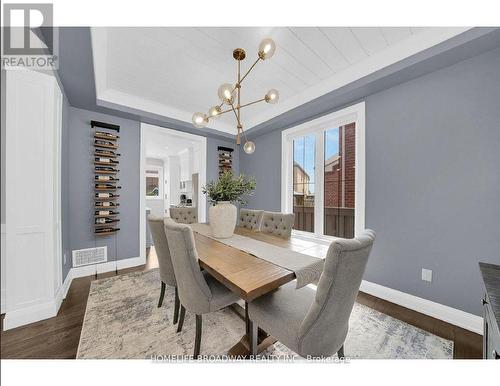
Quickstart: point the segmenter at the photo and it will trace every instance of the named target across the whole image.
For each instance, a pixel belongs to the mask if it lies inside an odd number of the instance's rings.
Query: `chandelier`
[[[243,149],[248,154],[252,154],[255,150],[255,145],[252,141],[248,141],[244,132],[241,122],[241,109],[248,106],[261,102],[273,104],[277,103],[280,95],[276,89],[270,89],[262,98],[249,103],[241,104],[241,90],[242,82],[253,69],[260,60],[266,60],[270,58],[274,55],[276,48],[275,42],[270,37],[262,40],[259,46],[258,57],[243,76],[241,76],[241,61],[245,59],[246,53],[244,49],[240,48],[233,49],[233,57],[237,62],[237,81],[234,85],[230,83],[225,83],[220,86],[218,90],[218,95],[220,100],[220,104],[211,107],[206,114],[198,112],[194,113],[192,119],[194,127],[201,128],[206,126],[210,119],[216,119],[221,115],[229,112],[233,112],[235,116],[237,124],[237,135],[236,144],[241,145],[241,136],[244,135],[245,143]],[[223,111],[224,105],[229,106]]]

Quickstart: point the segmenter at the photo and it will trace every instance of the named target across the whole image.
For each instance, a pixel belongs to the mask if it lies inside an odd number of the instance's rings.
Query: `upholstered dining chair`
[[[173,324],[177,324],[179,313],[179,299],[177,285],[175,276],[164,228],[164,218],[151,215],[149,215],[148,220],[158,260],[160,274],[161,286],[160,296],[158,304],[158,308],[161,308],[164,298],[166,286],[167,285],[175,287],[174,313],[173,320]]]
[[[241,208],[240,211],[239,222],[239,226],[245,228],[249,229],[253,231],[259,231],[261,226],[262,216],[264,212],[263,210],[259,210],[245,209]]]
[[[269,233],[276,236],[284,238],[290,238],[292,229],[294,222],[294,214],[287,214],[283,213],[275,212],[264,211],[262,218],[261,224],[260,231],[264,233]]]
[[[375,238],[375,232],[371,230],[365,230],[357,237],[353,239],[338,239],[331,244],[326,255],[323,272],[320,277],[316,291],[308,287],[296,290],[293,282],[289,283],[272,293],[256,299],[248,305],[250,324],[252,354],[256,356],[257,336],[257,327],[261,328],[298,354],[304,357],[318,357],[331,356],[337,351],[339,358],[344,357],[344,343],[348,330],[348,323],[362,279],[370,252]]]
[[[196,207],[173,207],[169,209],[170,217],[175,221],[179,223],[189,224],[198,222],[198,211]]]
[[[181,305],[179,322],[177,330],[179,333],[182,329],[186,309],[196,315],[196,329],[194,351],[194,358],[198,357],[200,352],[202,328],[202,315],[208,313],[215,312],[238,301],[239,297],[232,292],[205,271],[201,271],[198,261],[198,257],[194,240],[193,232],[189,225],[177,223],[170,219],[165,219],[164,224],[170,252],[175,273],[177,280]]]

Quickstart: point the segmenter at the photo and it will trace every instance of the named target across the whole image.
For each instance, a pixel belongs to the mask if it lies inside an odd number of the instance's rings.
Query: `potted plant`
[[[237,209],[234,203],[238,203],[245,204],[243,196],[251,195],[255,189],[256,182],[254,177],[247,177],[242,174],[235,177],[231,171],[226,171],[215,181],[211,181],[202,188],[202,192],[207,195],[209,200],[212,205],[209,208],[209,221],[212,231],[213,236],[217,238],[227,238],[232,236],[236,225],[237,217]]]

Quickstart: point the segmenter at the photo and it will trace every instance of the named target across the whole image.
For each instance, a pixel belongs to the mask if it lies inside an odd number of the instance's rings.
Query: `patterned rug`
[[[167,288],[162,308],[157,308],[160,287],[159,272],[155,269],[145,272],[139,272],[93,281],[91,285],[77,356],[78,359],[102,359],[106,358],[121,359],[149,359],[161,357],[188,356],[193,352],[195,329],[195,317],[187,312],[182,333],[176,333],[176,326],[172,325],[174,294],[173,288]],[[350,318],[349,331],[345,344],[345,355],[350,358],[381,359],[451,359],[453,354],[453,342],[439,337],[360,304],[356,303]],[[203,315],[203,327],[201,347],[201,355],[224,355],[244,335],[244,323],[231,309],[225,309],[215,313]],[[267,358],[290,358],[296,356],[293,352],[278,342],[261,354]]]

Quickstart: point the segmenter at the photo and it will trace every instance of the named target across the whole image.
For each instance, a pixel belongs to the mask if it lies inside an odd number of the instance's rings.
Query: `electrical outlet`
[[[67,259],[67,255],[65,252],[63,255],[63,261],[64,265],[66,265]]]
[[[422,268],[422,279],[423,281],[432,282],[432,270]]]

